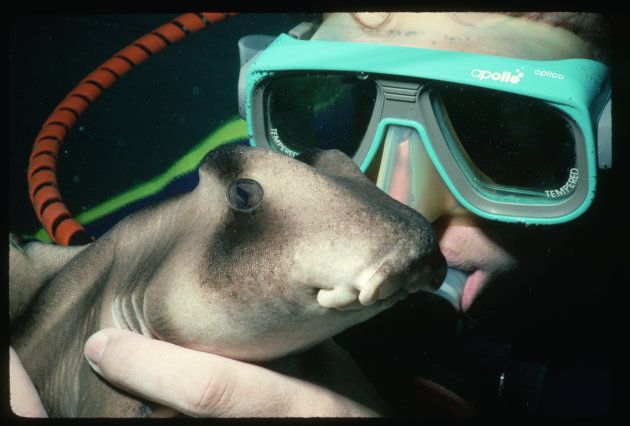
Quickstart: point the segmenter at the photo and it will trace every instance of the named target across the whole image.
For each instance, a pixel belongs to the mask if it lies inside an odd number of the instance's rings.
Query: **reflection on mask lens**
[[[375,85],[369,78],[353,73],[344,74],[309,74],[276,76],[269,84],[265,93],[266,125],[267,140],[273,148],[286,154],[294,156],[308,149],[316,148],[323,149],[338,149],[351,157],[356,151],[368,126],[376,95]]]
[[[537,191],[561,187],[569,179],[576,161],[574,135],[569,122],[557,109],[537,100],[523,96],[480,88],[459,85],[443,84],[435,87],[443,113],[442,130],[445,134],[457,135],[451,138],[450,143],[459,143],[464,152],[471,167],[476,170],[477,177],[491,184],[514,187]]]

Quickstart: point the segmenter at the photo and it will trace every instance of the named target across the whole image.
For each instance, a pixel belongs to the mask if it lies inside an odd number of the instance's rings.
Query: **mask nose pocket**
[[[418,211],[430,222],[436,219],[442,214],[456,206],[456,202],[440,176],[425,148],[419,133],[413,128],[390,123],[385,134],[376,185],[382,190],[395,199]]]

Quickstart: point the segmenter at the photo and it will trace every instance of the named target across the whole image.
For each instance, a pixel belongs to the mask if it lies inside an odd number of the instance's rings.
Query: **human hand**
[[[197,417],[333,417],[378,416],[376,412],[350,399],[321,386],[275,372],[259,366],[181,347],[165,342],[151,339],[129,331],[110,328],[97,332],[88,339],[85,346],[85,354],[93,369],[101,376],[114,385],[141,398],[172,408],[187,415]]]
[[[10,368],[9,372],[10,386],[10,402],[11,408],[16,415],[24,417],[48,417],[47,413],[37,392],[31,380],[18,357],[14,349],[9,347],[10,357]]]

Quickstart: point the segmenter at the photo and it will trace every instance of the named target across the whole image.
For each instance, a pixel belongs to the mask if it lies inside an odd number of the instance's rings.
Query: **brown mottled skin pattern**
[[[392,306],[398,299],[396,295],[383,294],[370,305],[353,304],[352,309],[322,307],[318,302],[318,291],[335,291],[342,285],[357,293],[361,291],[355,277],[377,267],[389,289],[403,287],[410,291],[437,287],[445,275],[445,263],[430,225],[416,212],[385,195],[364,176],[349,158],[338,151],[316,151],[295,159],[258,148],[222,147],[208,154],[199,167],[200,183],[194,190],[132,214],[91,245],[80,248],[64,248],[32,243],[22,247],[10,245],[11,346],[16,350],[38,391],[51,417],[124,417],[151,416],[152,407],[111,387],[92,371],[83,356],[83,344],[92,333],[104,327],[119,326],[186,347],[254,362],[276,360],[309,349],[333,335]],[[226,188],[235,178],[253,178],[264,190],[263,202],[250,212],[237,211],[227,203]]]

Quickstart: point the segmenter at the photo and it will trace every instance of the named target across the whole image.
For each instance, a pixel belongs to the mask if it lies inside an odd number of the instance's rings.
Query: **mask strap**
[[[610,169],[612,166],[612,111],[611,103],[612,99],[610,98],[606,104],[599,118],[597,132],[598,167],[601,169]]]
[[[250,66],[255,60],[256,58],[276,37],[267,35],[248,35],[241,38],[238,42],[240,66],[238,85],[238,100],[239,114],[241,118],[246,119],[246,110],[245,106],[246,88],[247,73]]]
[[[245,106],[247,74],[249,67],[254,61],[257,55],[264,50],[275,40],[276,36],[262,35],[248,35],[241,38],[238,43],[239,52],[240,66],[238,85],[238,98],[239,114],[241,118],[246,119],[246,110]],[[306,40],[310,39],[320,25],[320,21],[314,20],[315,21],[302,22],[290,30],[287,35],[299,40]]]

